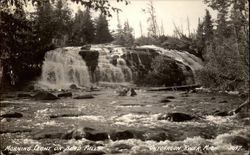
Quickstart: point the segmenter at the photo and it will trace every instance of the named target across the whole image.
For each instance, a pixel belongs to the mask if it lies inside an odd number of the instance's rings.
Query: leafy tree
[[[97,20],[96,23],[96,35],[95,42],[98,43],[107,43],[112,41],[113,39],[110,33],[108,26],[108,22],[105,15],[104,14],[100,14],[100,15]]]

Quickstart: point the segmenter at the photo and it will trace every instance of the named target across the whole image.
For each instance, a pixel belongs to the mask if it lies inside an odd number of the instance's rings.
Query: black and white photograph
[[[0,155],[204,155],[249,155],[250,145],[249,64],[249,0],[243,0],[0,0]]]

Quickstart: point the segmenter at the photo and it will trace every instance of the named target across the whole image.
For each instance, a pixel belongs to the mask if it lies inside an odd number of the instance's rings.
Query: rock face
[[[128,50],[126,53],[122,55],[122,58],[125,59],[127,64],[132,71],[134,79],[134,81],[138,84],[142,84],[157,85],[161,86],[163,85],[167,86],[180,85],[191,84],[194,82],[193,77],[194,76],[192,71],[190,67],[168,56],[161,54],[160,53],[160,52],[155,49],[147,48],[137,48],[132,50]]]
[[[94,82],[96,82],[95,72],[96,68],[98,65],[99,52],[98,51],[90,50],[81,50],[79,53],[83,59],[84,60],[85,60],[87,66],[91,77],[91,81]]]
[[[143,79],[147,73],[151,70],[152,70],[151,64],[154,58],[160,54],[155,51],[156,50],[150,49],[146,49],[147,48],[143,49],[138,49],[128,50],[127,53],[126,53],[121,56],[126,62],[128,66],[132,71],[133,75],[134,73],[133,77],[136,77],[136,79]]]
[[[54,100],[58,99],[58,97],[51,93],[44,91],[40,92],[39,92],[32,97],[36,100]]]
[[[195,117],[192,116],[188,114],[182,113],[166,113],[168,114],[164,114],[158,117],[158,120],[167,120],[175,122],[182,122],[191,120],[195,118]]]

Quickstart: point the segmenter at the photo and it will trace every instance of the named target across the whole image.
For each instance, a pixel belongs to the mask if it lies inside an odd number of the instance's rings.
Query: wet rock
[[[136,96],[137,94],[133,88],[131,88],[130,91],[131,95],[130,93],[130,96]]]
[[[179,122],[188,121],[193,119],[196,118],[188,114],[182,113],[166,113],[168,114],[164,114],[158,117],[158,120],[167,120],[175,122]]]
[[[78,87],[74,84],[72,84],[68,87],[71,89],[78,89]]]
[[[125,144],[117,144],[112,147],[119,150],[124,150],[125,149],[129,150],[133,147],[131,145]]]
[[[145,138],[145,140],[150,140],[157,141],[157,142],[166,140],[167,138],[166,134],[163,132],[156,132],[152,131],[154,132],[148,132],[144,134]]]
[[[87,95],[82,95],[74,97],[74,99],[93,99],[94,97],[94,96],[90,94],[85,94]]]
[[[81,48],[81,50],[90,50],[91,46],[92,45],[86,44],[88,45],[83,45]]]
[[[245,149],[247,150],[248,148],[248,139],[245,137],[236,135],[236,136],[229,137],[229,138],[224,141],[231,143],[233,145],[237,145],[241,146]]]
[[[69,131],[61,137],[63,138],[61,139],[68,139],[66,140],[72,139],[76,139],[77,140],[81,139],[85,137],[85,133],[83,129],[74,129]]]
[[[36,100],[54,100],[58,99],[58,97],[51,93],[47,92],[43,91],[45,92],[39,92],[32,97]]]
[[[105,132],[98,131],[91,128],[84,128],[85,135],[84,139],[85,138],[89,140],[96,141],[101,141],[109,139],[108,136],[109,135]]]
[[[94,129],[90,128],[77,128],[79,129],[74,129],[67,132],[67,133],[62,136],[62,139],[74,139],[78,140],[83,138],[93,141],[103,141],[108,139],[108,134],[105,132],[98,131]]]
[[[141,131],[129,130],[125,130],[123,131],[116,131],[111,133],[110,135],[110,139],[114,141],[117,140],[123,140],[135,138],[140,139],[144,139],[143,134],[143,132]]]
[[[46,128],[41,130],[40,130],[33,133],[33,139],[39,140],[40,139],[60,139],[65,135],[66,131],[62,129],[58,128]]]
[[[175,99],[175,97],[173,96],[167,96],[166,99]]]
[[[17,93],[17,97],[22,98],[28,98],[32,97],[30,94],[22,93],[18,94]]]
[[[2,129],[1,127],[0,132],[0,134],[13,133],[21,133],[28,132],[32,132],[32,130],[30,129],[21,128],[9,129]]]
[[[167,103],[172,101],[168,99],[167,99],[163,99],[159,102],[162,103]]]
[[[120,89],[117,91],[119,97],[120,96],[127,96],[127,94],[129,91],[129,89],[127,88],[124,88]]]
[[[11,113],[7,113],[0,116],[0,117],[7,118],[19,118],[23,117],[23,114],[16,112],[9,112]]]
[[[228,103],[228,101],[224,100],[220,101],[218,102],[220,103]]]
[[[67,92],[65,93],[61,93],[56,96],[60,97],[72,97],[72,93],[71,92]]]
[[[221,111],[217,110],[212,114],[215,116],[229,116],[229,113],[226,111]]]

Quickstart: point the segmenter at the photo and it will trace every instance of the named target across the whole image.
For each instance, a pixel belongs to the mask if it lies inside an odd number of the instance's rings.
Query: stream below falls
[[[80,89],[76,90],[70,90],[74,97],[61,97],[56,100],[35,100],[31,97],[37,92],[13,92],[3,95],[1,99],[1,128],[0,132],[1,142],[1,150],[2,154],[56,154],[60,155],[67,154],[157,154],[233,154],[248,154],[249,134],[248,130],[249,122],[249,116],[242,116],[245,114],[239,114],[231,116],[215,116],[211,114],[217,110],[230,110],[239,106],[244,101],[239,97],[234,95],[206,93],[187,93],[183,91],[160,91],[150,92],[143,88],[136,89],[137,96],[118,96],[116,92],[116,88],[101,87],[99,91],[88,91]],[[179,112],[199,116],[201,118],[183,122],[174,122],[167,120],[158,120],[159,116],[171,112]],[[94,98],[84,99],[74,99],[75,96],[90,94]],[[15,117],[3,117],[5,114],[16,113]],[[62,93],[62,91],[51,91],[56,95]],[[17,94],[30,94],[25,97]]]

